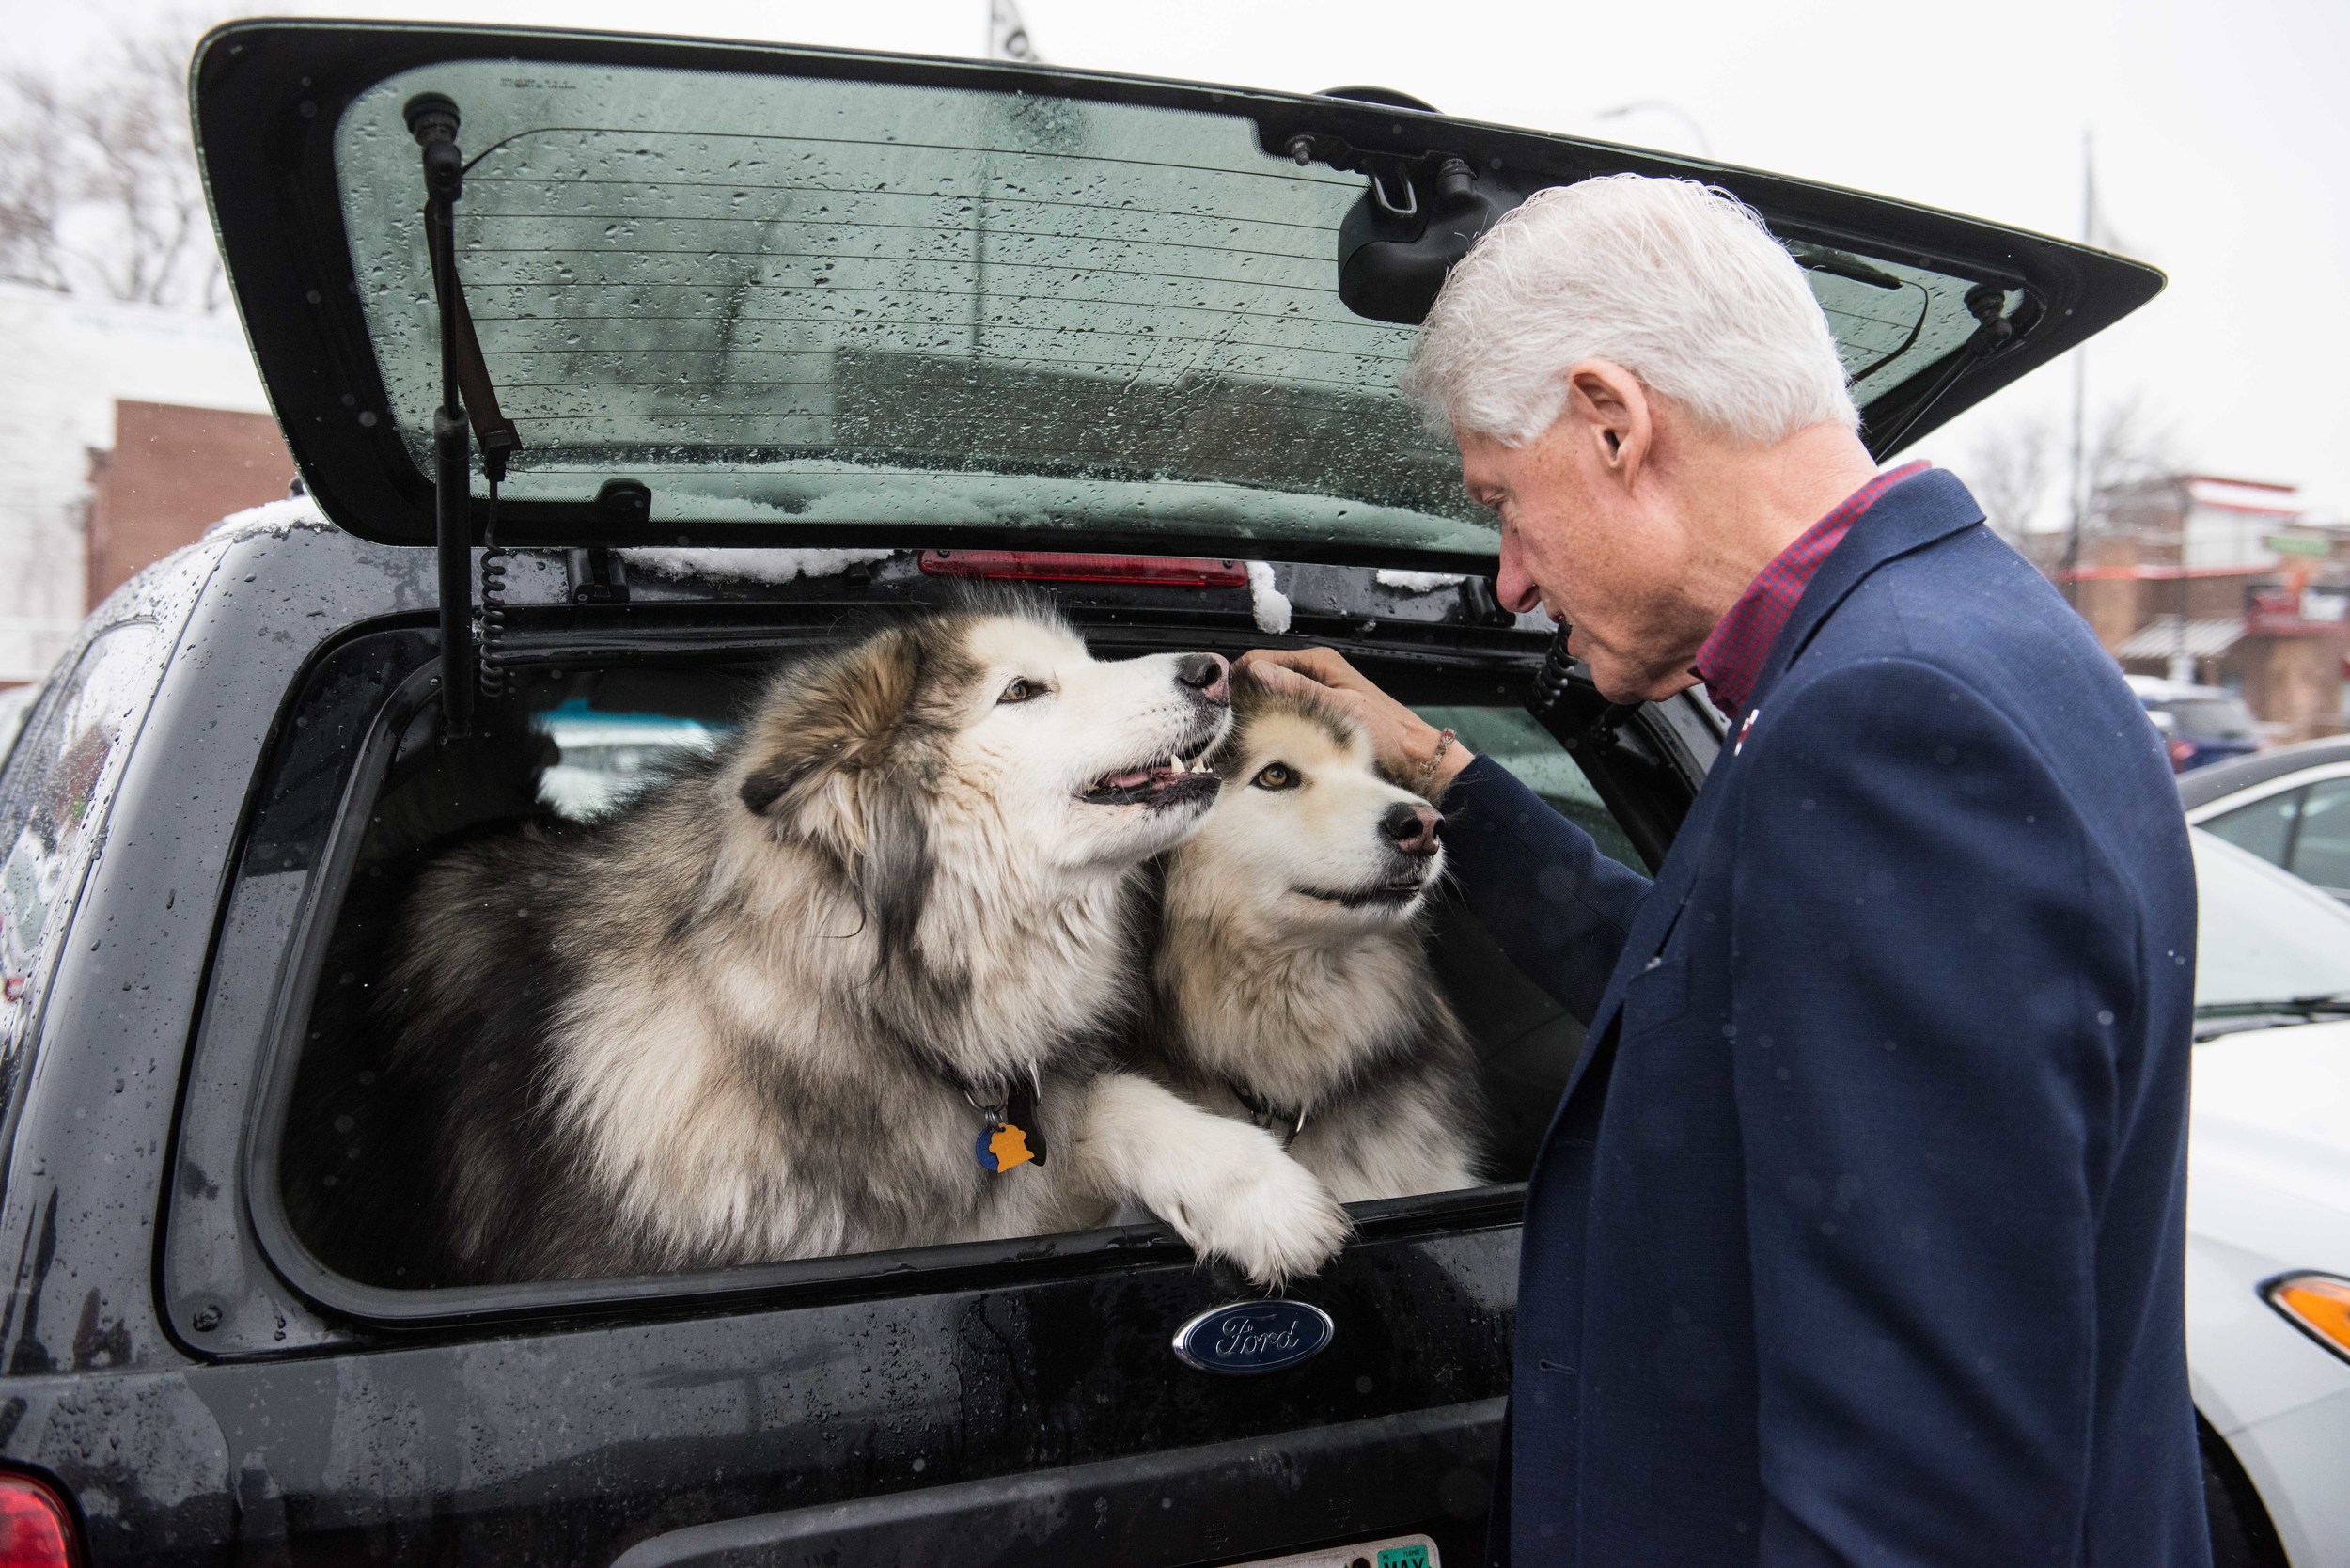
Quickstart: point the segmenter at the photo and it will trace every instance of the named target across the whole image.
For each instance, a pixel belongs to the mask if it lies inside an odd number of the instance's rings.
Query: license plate
[[[1428,1536],[1416,1534],[1343,1546],[1330,1547],[1276,1559],[1255,1560],[1236,1568],[1441,1568],[1437,1545]]]

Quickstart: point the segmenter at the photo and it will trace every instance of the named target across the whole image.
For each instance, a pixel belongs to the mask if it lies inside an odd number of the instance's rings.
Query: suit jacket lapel
[[[1702,788],[1654,881],[1638,904],[1618,963],[1587,1030],[1585,1043],[1561,1098],[1561,1109],[1593,1060],[1599,1043],[1618,1018],[1629,980],[1643,970],[1664,945],[1689,893],[1721,792]]]
[[[1954,474],[1930,469],[1894,485],[1872,504],[1818,569],[1773,646],[1748,703],[1746,718],[1753,720],[1768,692],[1839,604],[1876,568],[1982,520],[1982,510]],[[1734,737],[1716,760],[1654,883],[1638,906],[1616,968],[1590,1022],[1584,1045],[1560,1099],[1561,1116],[1620,1014],[1628,980],[1642,971],[1663,948],[1688,896],[1724,789],[1719,778],[1733,758]]]

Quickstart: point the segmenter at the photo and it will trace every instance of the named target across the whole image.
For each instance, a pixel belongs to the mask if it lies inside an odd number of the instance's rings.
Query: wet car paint
[[[0,1241],[18,1261],[0,1326],[0,1458],[56,1477],[77,1502],[95,1562],[352,1560],[594,1561],[677,1528],[812,1503],[915,1493],[953,1483],[1492,1401],[1505,1389],[1517,1232],[1504,1209],[1362,1241],[1295,1295],[1330,1312],[1338,1337],[1310,1362],[1264,1377],[1228,1380],[1181,1366],[1168,1341],[1186,1318],[1246,1291],[1158,1247],[1120,1265],[1073,1264],[979,1286],[842,1286],[817,1299],[667,1300],[596,1314],[385,1330],[321,1310],[282,1279],[246,1233],[162,1231],[174,1203],[234,1215],[241,1174],[234,1150],[174,1149],[174,1108],[212,1095],[212,1121],[232,1120],[250,1085],[189,1076],[191,1027],[252,1036],[276,977],[265,955],[290,917],[293,871],[231,882],[260,760],[286,740],[287,697],[336,631],[423,623],[431,604],[429,557],[301,526],[212,541],[166,569],[199,588],[130,758],[55,974],[42,978],[38,1045],[10,1058],[10,1130]],[[1393,1498],[1336,1493],[1321,1503],[1331,1535],[1425,1527],[1461,1551],[1476,1539],[1486,1477],[1472,1462],[1446,1477],[1442,1518],[1392,1519]],[[1241,1520],[1235,1554],[1315,1544],[1247,1539]]]

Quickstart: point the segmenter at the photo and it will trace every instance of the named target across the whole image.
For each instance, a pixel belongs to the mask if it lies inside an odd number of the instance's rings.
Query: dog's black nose
[[[1230,701],[1230,664],[1223,656],[1201,652],[1180,656],[1176,668],[1176,678],[1180,684],[1194,689],[1205,700],[1214,705],[1226,705]]]
[[[1399,850],[1405,854],[1419,856],[1431,855],[1437,850],[1441,818],[1434,808],[1424,803],[1398,801],[1389,807],[1380,822],[1382,829]]]

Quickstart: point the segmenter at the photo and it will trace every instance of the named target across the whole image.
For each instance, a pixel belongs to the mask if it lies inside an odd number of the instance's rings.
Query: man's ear
[[[1604,471],[1615,476],[1622,486],[1629,489],[1646,463],[1653,439],[1652,399],[1646,387],[1626,368],[1609,360],[1592,359],[1577,362],[1567,370],[1568,412],[1585,439],[1592,443]]]

